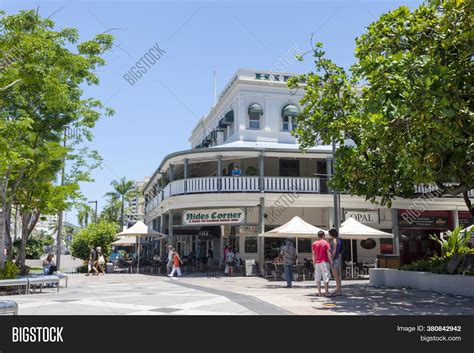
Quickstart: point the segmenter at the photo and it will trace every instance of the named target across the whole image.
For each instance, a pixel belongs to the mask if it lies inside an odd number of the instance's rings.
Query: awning
[[[263,109],[259,104],[255,103],[251,105],[250,106],[248,110],[248,114],[256,114],[263,115]]]
[[[289,104],[282,109],[282,116],[289,116],[294,117],[298,115],[299,114],[299,110],[295,105]]]
[[[223,119],[223,123],[227,125],[233,123],[234,119],[234,113],[232,109],[231,111],[227,112],[224,117]]]

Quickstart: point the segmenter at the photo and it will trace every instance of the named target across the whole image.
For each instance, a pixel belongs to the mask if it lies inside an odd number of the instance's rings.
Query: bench
[[[0,315],[4,315],[8,314],[17,315],[18,313],[18,306],[16,302],[14,301],[9,300],[5,301],[0,301]]]
[[[65,281],[65,288],[67,288],[68,284],[68,276],[66,274],[59,272],[55,272],[52,274],[56,276],[60,279],[58,280],[64,279]]]
[[[25,278],[19,278],[17,279],[8,279],[0,280],[0,287],[11,287],[9,286],[18,287],[16,288],[24,287],[25,289],[24,293],[27,294],[28,292],[28,280]],[[19,291],[20,293],[22,292],[20,291]]]
[[[43,285],[48,284],[56,284],[57,286],[57,290],[59,293],[59,277],[54,275],[49,275],[45,276],[41,276],[29,277],[27,278],[28,282],[28,286],[27,291],[29,294],[31,291],[32,286],[39,286],[40,290],[41,293],[42,291]]]

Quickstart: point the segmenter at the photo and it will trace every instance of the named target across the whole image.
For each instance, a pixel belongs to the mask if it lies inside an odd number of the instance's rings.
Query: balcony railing
[[[330,191],[326,185],[326,178],[302,177],[263,177],[263,190],[260,186],[260,177],[256,176],[241,176],[239,177],[227,176],[221,177],[208,177],[181,179],[173,181],[168,184],[153,198],[147,201],[146,214],[156,207],[165,199],[175,195],[220,192],[228,193],[237,192],[268,192],[283,193],[288,192],[311,193],[326,193]],[[421,193],[432,192],[436,190],[436,186],[430,185],[420,185],[416,187],[416,193]],[[474,197],[474,190],[469,190],[469,197]]]
[[[260,177],[256,176],[241,176],[239,177],[227,176],[221,177],[207,177],[182,179],[173,181],[166,185],[160,193],[147,202],[146,211],[147,213],[159,205],[161,201],[171,196],[186,194],[190,194],[216,192],[223,192],[227,193],[232,192],[275,192],[280,193],[289,192],[312,193],[321,193],[321,185],[325,189],[325,181],[319,178],[293,177],[264,177],[263,182],[263,189],[260,188]]]

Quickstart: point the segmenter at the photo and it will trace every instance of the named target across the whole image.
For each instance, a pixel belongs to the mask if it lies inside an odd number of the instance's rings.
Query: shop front
[[[237,257],[243,260],[249,258],[258,259],[258,253],[259,249],[258,240],[258,224],[247,224],[247,218],[248,210],[244,207],[239,208],[218,208],[181,210],[182,215],[180,224],[173,225],[173,235],[175,247],[184,259],[193,258],[200,262],[206,262],[210,253],[209,250],[212,250],[212,255],[214,260],[220,260],[222,265],[224,258],[224,251],[225,247],[229,246],[235,250]]]
[[[430,238],[431,235],[439,236],[453,227],[452,211],[420,211],[415,214],[409,210],[398,210],[398,226],[401,237],[400,247],[401,263],[407,264],[420,259],[430,257],[436,254],[441,255],[441,250],[439,244]]]
[[[459,213],[458,211],[459,227],[460,225],[461,229],[464,229],[474,224],[474,217],[469,213],[471,212],[464,211],[460,211]]]

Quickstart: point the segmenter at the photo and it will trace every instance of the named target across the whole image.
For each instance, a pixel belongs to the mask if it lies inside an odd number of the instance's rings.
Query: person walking
[[[104,265],[105,267],[106,263],[104,255],[103,255],[101,247],[97,247],[96,249],[97,255],[96,267],[98,271],[98,273],[100,272],[103,274],[105,274]]]
[[[224,273],[227,274],[228,274],[229,265],[228,267],[227,262],[227,255],[231,248],[229,245],[226,245],[224,249],[224,258],[225,268]]]
[[[341,261],[343,246],[343,242],[338,233],[337,229],[329,229],[329,235],[331,236],[330,247],[330,251],[332,258],[332,263],[331,267],[334,279],[336,283],[336,290],[333,295],[341,295],[342,291],[341,284]]]
[[[213,263],[213,251],[211,246],[209,246],[207,254],[207,262],[208,266],[211,266]]]
[[[229,276],[232,276],[233,272],[233,268],[235,264],[236,257],[235,254],[235,250],[234,250],[229,246],[226,256],[226,260],[227,272]]]
[[[287,239],[285,245],[281,246],[280,254],[283,260],[283,266],[285,277],[287,284],[286,288],[291,288],[293,279],[293,267],[297,258],[296,250],[293,245],[292,239]]]
[[[180,262],[182,265],[182,261],[179,255],[176,251],[173,251],[173,265],[172,270],[168,276],[171,277],[173,277],[176,272],[179,278],[180,276],[181,278],[182,274],[180,268]]]
[[[317,286],[318,292],[318,296],[322,296],[321,289],[321,285],[320,281],[323,280],[325,288],[325,296],[329,296],[328,286],[330,274],[330,265],[332,262],[332,258],[330,252],[330,247],[328,243],[324,238],[324,231],[318,231],[318,239],[312,244],[313,262],[315,266],[315,278]]]
[[[168,249],[167,264],[166,266],[167,270],[167,275],[168,275],[172,272],[173,266],[173,260],[174,250],[172,246],[170,245],[168,245]]]
[[[92,271],[94,275],[98,275],[98,271],[96,267],[97,256],[97,252],[96,251],[92,245],[91,244],[89,248],[90,250],[89,254],[88,271],[86,275],[89,275]]]

